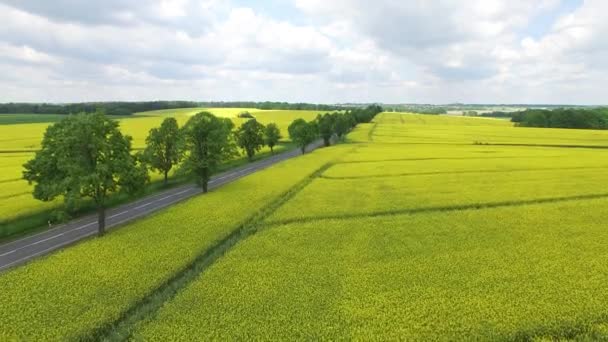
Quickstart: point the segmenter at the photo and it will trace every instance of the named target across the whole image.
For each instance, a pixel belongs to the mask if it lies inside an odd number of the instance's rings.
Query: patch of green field
[[[65,117],[65,115],[57,114],[0,114],[0,125],[28,124],[29,123],[39,123],[56,122],[60,120]]]

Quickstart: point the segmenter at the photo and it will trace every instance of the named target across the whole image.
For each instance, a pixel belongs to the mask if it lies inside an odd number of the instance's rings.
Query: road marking
[[[72,222],[67,223],[58,225],[50,229],[47,229],[41,232],[34,234],[15,240],[5,243],[7,244],[0,245],[0,247],[4,247],[19,243],[23,241],[29,240],[38,236],[44,235],[60,229],[64,228],[68,225],[72,225],[77,224],[81,222],[86,221],[92,218],[90,214],[86,216],[78,219]],[[159,193],[139,200],[127,205],[132,205],[163,195],[163,193]],[[74,230],[78,230],[86,227],[92,224],[90,223]],[[173,191],[177,189],[172,189],[166,192]],[[185,191],[187,191],[192,188],[190,188]],[[8,251],[7,254],[11,254]],[[6,254],[2,254],[1,256]]]
[[[0,270],[4,269],[21,262],[26,261],[37,256],[50,251],[64,246],[74,242],[80,240],[93,234],[97,232],[95,232],[94,231],[78,237],[65,242],[59,245],[54,246],[46,249],[25,257],[16,260],[3,266],[0,266]]]
[[[94,221],[82,226],[71,229],[65,231],[47,238],[34,242],[22,246],[7,252],[0,254],[0,257],[10,254],[28,247],[42,243],[56,238],[64,235],[73,231],[79,230],[95,224],[98,222]],[[109,216],[108,219],[127,213],[133,210],[136,210],[155,203],[184,193],[189,191],[194,188],[190,188],[179,192],[156,200],[143,205],[141,205],[130,210],[124,211],[120,213]],[[109,227],[110,227],[116,224],[110,224]]]
[[[0,247],[5,247],[23,241],[42,235],[47,234],[56,230],[63,228],[69,224],[74,224],[91,219],[88,217],[83,217],[83,218],[75,220],[74,222],[65,224],[62,224],[35,234],[31,235],[15,240],[9,242],[3,245],[0,245]]]
[[[55,235],[51,237],[37,241],[31,244],[31,245],[35,245],[51,240],[64,235],[64,233],[60,233],[60,234]]]

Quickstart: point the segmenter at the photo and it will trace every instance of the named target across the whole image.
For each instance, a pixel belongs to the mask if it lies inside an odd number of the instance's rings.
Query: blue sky
[[[602,14],[608,12],[608,2],[601,0],[483,0],[402,1],[392,0],[267,0],[257,1],[235,0],[109,0],[102,2],[63,0],[0,0],[0,101],[76,101],[182,99],[191,100],[270,100],[300,102],[471,103],[545,103],[608,104],[603,91],[608,72],[608,25]]]
[[[529,36],[538,39],[551,32],[552,27],[557,21],[561,17],[572,13],[583,4],[583,0],[563,0],[554,8],[540,13],[532,19],[522,32],[522,36]]]

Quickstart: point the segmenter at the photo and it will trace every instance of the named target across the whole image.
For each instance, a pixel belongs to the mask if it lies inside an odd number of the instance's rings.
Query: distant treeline
[[[529,109],[524,111],[513,113],[511,121],[522,127],[536,127],[559,128],[592,129],[608,129],[608,108],[594,108],[590,109],[568,108],[551,110]]]
[[[326,111],[341,110],[346,108],[345,106],[320,104],[275,102],[251,102],[247,101],[227,102],[203,102],[181,101],[150,101],[148,102],[96,102],[57,104],[41,103],[10,103],[0,104],[0,114],[12,113],[55,114],[88,113],[92,113],[99,109],[103,110],[108,115],[131,115],[134,113],[147,111],[196,107],[215,108],[221,107],[226,108],[252,108],[270,110],[303,110]]]
[[[478,116],[485,117],[504,118],[512,118],[516,113],[520,113],[519,112],[515,112],[511,111],[512,112],[498,111],[495,111],[491,112],[478,114]]]
[[[384,107],[385,110],[393,112],[404,112],[422,114],[430,114],[432,115],[447,114],[447,108],[439,106],[429,105],[389,105]]]

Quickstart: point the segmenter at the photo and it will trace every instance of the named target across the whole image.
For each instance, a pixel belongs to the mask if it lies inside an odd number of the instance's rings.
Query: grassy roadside
[[[49,229],[48,225],[48,221],[60,207],[59,208],[49,209],[22,216],[0,223],[0,243],[6,243],[36,233]],[[122,193],[113,194],[108,201],[108,209],[110,209],[153,194],[193,182],[190,177],[174,176],[170,177],[167,185],[163,184],[161,179],[155,180],[148,183],[141,193],[132,196]],[[256,161],[268,158],[279,153],[287,152],[294,149],[295,145],[290,142],[283,142],[274,148],[276,149],[273,155],[268,150],[255,155],[252,161]],[[64,223],[70,220],[79,218],[95,212],[95,207],[93,201],[85,201],[77,211],[71,214],[69,218],[55,223],[58,224]],[[221,173],[250,163],[244,155],[238,158],[227,162],[222,165],[215,174]]]

